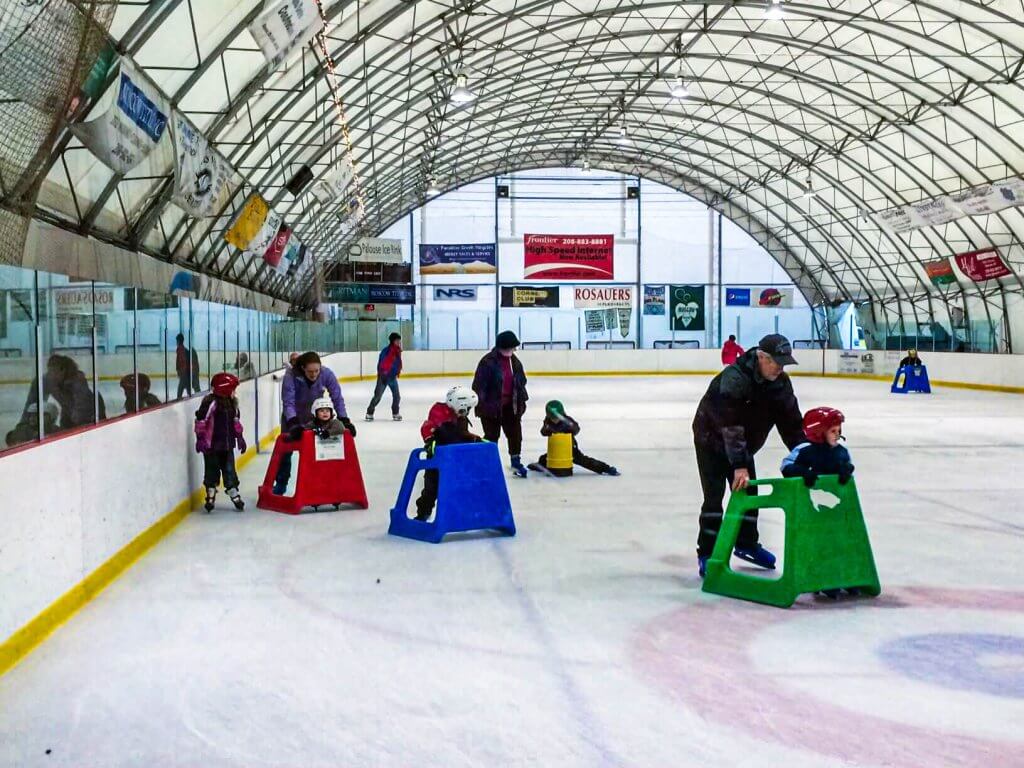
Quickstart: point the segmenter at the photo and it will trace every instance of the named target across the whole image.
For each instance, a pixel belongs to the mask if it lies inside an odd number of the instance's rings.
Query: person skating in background
[[[737,341],[735,335],[729,335],[728,339],[723,345],[721,352],[721,359],[724,367],[735,363],[738,358],[744,354],[744,349]]]
[[[136,413],[136,390],[138,394],[138,410],[145,410],[161,404],[159,399],[150,392],[151,380],[145,373],[125,375],[120,381],[120,386],[124,392],[125,402],[124,408],[126,413]]]
[[[479,442],[483,439],[470,432],[469,412],[478,405],[478,398],[475,392],[465,387],[454,387],[446,393],[445,402],[437,402],[431,408],[426,419],[421,426],[421,434],[428,457],[432,457],[437,447],[462,443]],[[422,521],[429,519],[437,499],[439,476],[438,470],[425,470],[424,475],[424,484],[423,489],[416,503],[417,510],[416,519]]]
[[[236,356],[235,367],[238,372],[238,376],[241,382],[255,377],[255,368],[246,352],[239,352]]]
[[[497,442],[503,431],[507,440],[511,466],[517,476],[526,478],[527,470],[521,460],[522,438],[522,417],[527,407],[528,395],[526,387],[527,379],[522,364],[514,353],[520,342],[512,331],[503,331],[497,335],[495,347],[479,361],[471,387],[480,400],[475,412],[481,420],[485,437],[488,441]]]
[[[245,508],[238,489],[239,482],[235,466],[234,451],[236,447],[242,454],[247,450],[239,414],[239,406],[234,394],[239,382],[238,377],[226,372],[219,372],[211,378],[211,393],[203,397],[195,417],[196,451],[204,456],[204,485],[206,489],[206,498],[204,506],[207,512],[213,510],[218,486],[222,479],[227,494],[238,512]]]
[[[907,354],[900,362],[898,368],[910,367],[919,367],[923,365],[923,362],[915,348],[909,348]]]
[[[332,400],[335,411],[343,425],[356,437],[356,429],[348,417],[340,386],[334,373],[322,364],[317,352],[310,351],[296,357],[291,373],[284,375],[282,386],[282,429],[292,441],[301,439],[304,426],[313,420],[312,404],[326,395]],[[278,495],[285,493],[291,474],[291,451],[283,455],[274,481],[273,492]]]
[[[53,353],[47,361],[47,370],[44,376],[42,386],[44,404],[50,397],[60,406],[60,414],[55,431],[65,430],[90,425],[97,422],[94,411],[98,408],[99,421],[106,419],[105,401],[100,393],[95,397],[84,374],[72,357]],[[32,380],[23,413],[27,412],[28,407],[38,402],[38,379]]]
[[[398,380],[402,370],[402,354],[401,335],[397,333],[391,333],[389,337],[389,343],[380,353],[377,366],[377,379],[373,396],[366,412],[365,421],[373,421],[375,409],[379,403],[386,388],[390,388],[392,397],[391,407],[393,420],[398,421],[402,420],[400,413],[400,394]]]
[[[763,446],[771,430],[777,428],[787,448],[791,450],[803,442],[802,416],[790,379],[784,372],[784,366],[796,364],[790,342],[782,335],[770,334],[713,379],[698,406],[693,425],[697,466],[703,493],[697,549],[699,574],[703,578],[707,560],[713,552],[723,514],[723,500],[727,483],[733,492],[743,491],[756,476],[754,456]],[[740,529],[734,552],[736,556],[767,569],[774,569],[776,557],[758,542],[757,514],[755,510],[747,513]]]
[[[553,400],[547,403],[545,407],[545,417],[540,430],[542,436],[548,437],[554,434],[572,434],[572,445],[573,463],[595,473],[616,476],[620,474],[616,468],[606,463],[583,454],[579,447],[576,437],[580,431],[580,426],[574,419],[566,414],[563,404],[559,401]],[[547,466],[547,453],[539,458],[537,462],[529,465],[529,469],[557,476],[558,472],[553,470],[549,470]]]
[[[6,434],[6,446],[11,447],[39,438],[39,431],[38,404],[34,402],[27,406],[18,423],[13,429]],[[44,416],[43,423],[43,437],[47,436],[57,431],[57,420],[59,413],[59,409],[55,402],[46,400],[43,411]]]
[[[301,354],[297,352],[290,352],[287,362],[281,370],[271,375],[275,381],[282,381],[285,376],[292,375],[296,361]]]
[[[842,426],[845,420],[843,413],[837,409],[829,407],[819,407],[808,410],[803,419],[803,430],[807,441],[799,445],[782,461],[781,472],[786,478],[801,477],[808,488],[814,487],[821,475],[837,475],[839,484],[845,485],[853,474],[855,469],[848,451],[839,441],[845,439],[842,434]],[[831,599],[838,599],[841,589],[826,589],[820,591]],[[858,594],[858,589],[848,589],[849,594]]]

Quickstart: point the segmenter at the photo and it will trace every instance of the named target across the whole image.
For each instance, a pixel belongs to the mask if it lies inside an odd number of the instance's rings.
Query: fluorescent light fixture
[[[806,181],[806,188],[802,196],[805,199],[810,199],[816,197],[816,193],[813,188],[812,178],[809,175]]]
[[[619,133],[615,140],[615,143],[621,146],[628,146],[632,144],[632,141],[629,136],[625,122],[619,127]]]
[[[426,197],[436,197],[442,193],[436,182],[436,180],[431,176],[428,181],[428,185],[426,191]]]
[[[581,171],[584,173],[590,173],[591,167],[589,159],[585,155],[581,162]]]
[[[770,3],[766,9],[763,17],[768,20],[783,20],[785,17],[782,6],[782,0],[770,0]]]
[[[455,105],[462,106],[473,102],[478,97],[468,87],[468,80],[465,72],[459,72],[456,77],[456,81],[455,86],[450,95],[450,102]]]
[[[682,79],[677,77],[672,85],[670,93],[672,97],[679,100],[683,100],[689,98],[689,93]]]

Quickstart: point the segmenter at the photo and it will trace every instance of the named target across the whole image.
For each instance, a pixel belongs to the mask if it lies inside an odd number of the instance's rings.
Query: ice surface
[[[882,598],[834,603],[805,596],[789,612],[702,594],[694,554],[699,493],[689,424],[706,377],[532,378],[524,461],[545,450],[538,431],[544,400],[557,397],[582,425],[582,450],[619,466],[624,476],[508,479],[520,535],[429,544],[386,536],[388,513],[428,406],[456,382],[439,379],[402,382],[404,423],[390,422],[388,394],[374,423],[358,422],[358,443],[372,508],[290,517],[254,509],[266,455],[242,473],[247,510],[237,515],[223,494],[213,515],[196,514],[0,681],[0,766],[587,766],[1019,766],[1024,739],[1024,600],[1022,578],[1024,402],[1019,396],[938,388],[932,396],[891,396],[886,383],[800,378],[795,383],[803,408],[827,404],[841,408],[883,588]],[[785,450],[775,436],[758,457],[762,476],[775,473]],[[360,418],[371,387],[345,386],[353,417]],[[781,547],[780,521],[764,521],[761,540]]]

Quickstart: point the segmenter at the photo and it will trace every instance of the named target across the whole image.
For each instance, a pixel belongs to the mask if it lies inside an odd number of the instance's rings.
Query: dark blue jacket
[[[475,412],[478,417],[496,419],[501,417],[503,372],[500,352],[495,348],[483,357],[478,364],[471,389],[478,395],[479,402]],[[522,364],[516,356],[512,355],[513,384],[512,401],[513,410],[516,416],[522,416],[526,411],[528,395],[526,387],[527,379]]]
[[[782,462],[781,471],[784,477],[816,477],[824,475],[839,475],[842,480],[853,474],[854,469],[848,449],[841,445],[831,447],[824,443],[805,442],[795,448]]]

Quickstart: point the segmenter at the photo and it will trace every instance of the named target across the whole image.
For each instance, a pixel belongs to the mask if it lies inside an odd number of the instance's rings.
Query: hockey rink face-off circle
[[[1024,442],[1024,406],[1019,396],[937,388],[931,397],[892,397],[885,382],[794,379],[802,410],[821,405],[840,407],[883,592],[880,597],[839,600],[803,596],[788,611],[705,594],[696,573],[695,543],[700,496],[689,424],[708,377],[532,377],[523,461],[545,451],[539,428],[544,401],[558,398],[580,425],[583,451],[620,468],[622,477],[508,478],[518,532],[515,538],[464,537],[434,545],[387,536],[388,516],[425,413],[458,379],[402,380],[404,422],[359,422],[358,446],[371,508],[289,517],[248,507],[241,515],[224,502],[210,515],[194,515],[0,681],[0,765],[97,766],[161,765],[272,766],[314,765],[577,766],[783,766],[803,768],[1019,765],[1024,743],[1024,593],[1019,588],[1024,479],[1015,471]],[[758,456],[759,474],[774,475],[786,450],[774,435]],[[265,454],[242,471],[242,494],[253,501],[268,458]],[[781,551],[782,517],[764,514],[760,525],[763,544]],[[350,413],[360,414],[371,394],[370,383],[343,385]]]

